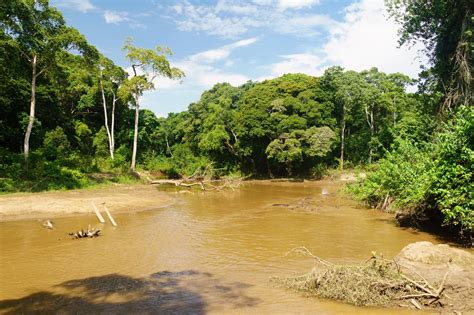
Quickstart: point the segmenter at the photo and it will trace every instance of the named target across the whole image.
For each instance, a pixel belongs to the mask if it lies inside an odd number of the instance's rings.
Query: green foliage
[[[411,208],[430,217],[441,214],[446,225],[457,226],[460,230],[468,233],[473,230],[474,223],[474,109],[470,107],[461,107],[455,118],[445,126],[443,131],[435,135],[436,141],[417,144],[411,141],[399,139],[395,149],[379,162],[374,172],[370,173],[363,182],[353,185],[351,189],[357,197],[372,206],[381,206],[390,198],[395,198],[396,207]]]
[[[51,159],[60,159],[65,157],[69,153],[71,146],[67,136],[64,131],[61,127],[57,127],[57,128],[51,131],[46,132],[43,143],[43,151],[46,158]]]
[[[395,150],[388,153],[375,167],[374,171],[368,174],[366,180],[361,183],[353,185],[351,188],[358,198],[365,201],[372,207],[381,207],[386,199],[391,198],[395,200],[398,207],[412,208],[423,204],[427,196],[427,194],[432,182],[432,175],[431,171],[434,165],[431,154],[434,148],[430,144],[420,145],[416,144],[407,140],[398,139]]]
[[[278,138],[274,140],[267,146],[266,151],[267,157],[285,165],[289,174],[292,175],[292,170],[300,164],[304,160],[311,160],[314,158],[324,158],[331,152],[336,139],[336,135],[330,128],[325,126],[320,128],[312,127],[306,130],[295,130],[290,133],[284,133]]]
[[[272,141],[268,146],[266,150],[267,155],[270,159],[274,159],[279,162],[287,165],[288,174],[292,175],[291,165],[302,160],[303,154],[301,147],[301,142],[297,139],[293,138],[289,135],[284,134],[279,138]]]
[[[109,155],[109,151],[107,133],[105,127],[102,126],[98,132],[95,135],[93,139],[93,146],[95,150],[95,155],[99,157],[105,157]]]
[[[330,153],[334,146],[336,139],[336,134],[329,127],[325,126],[320,128],[312,127],[305,131],[302,138],[303,140],[305,150],[304,151],[306,156],[311,157],[324,157]]]
[[[172,147],[173,155],[174,156],[170,157],[159,156],[148,160],[145,165],[145,169],[152,171],[157,171],[169,178],[180,178],[184,176],[189,176],[193,174],[198,170],[204,170],[206,166],[210,164],[210,162],[207,158],[194,155],[189,147],[179,144]]]
[[[473,97],[472,78],[472,67],[474,47],[473,36],[472,0],[435,0],[431,1],[415,0],[386,0],[386,5],[390,13],[401,26],[399,44],[412,44],[417,41],[422,42],[426,48],[424,53],[428,55],[433,66],[430,73],[434,78],[436,91],[443,93],[442,109],[447,110],[462,105],[471,105]]]
[[[470,231],[474,230],[474,109],[471,107],[461,108],[453,121],[449,123],[447,130],[439,135],[439,146],[433,173],[434,179],[431,187],[430,194],[433,198],[438,209],[443,213],[446,224],[458,225],[462,228]]]

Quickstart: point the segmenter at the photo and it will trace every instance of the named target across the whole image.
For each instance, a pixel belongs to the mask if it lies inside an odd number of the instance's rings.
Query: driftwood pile
[[[87,238],[94,238],[100,236],[102,231],[101,229],[95,229],[89,224],[87,230],[82,229],[77,231],[72,232],[68,232],[64,231],[66,233],[74,239]],[[93,202],[91,202],[92,207],[100,223],[104,224],[105,220],[101,214],[99,210]],[[43,227],[50,230],[57,229],[52,220],[46,220],[42,222]],[[117,224],[110,212],[105,205],[105,203],[103,203],[104,210],[106,213],[111,223],[115,227],[117,227]]]
[[[191,188],[195,186],[199,187],[203,191],[219,191],[227,189],[235,190],[242,184],[243,178],[233,179],[226,178],[224,179],[216,179],[214,175],[217,169],[212,168],[212,162],[203,169],[202,172],[199,167],[191,176],[181,179],[170,179],[152,180],[148,180],[150,184],[157,185],[164,185],[168,184],[183,188]]]
[[[101,229],[98,229],[92,228],[89,226],[87,230],[82,229],[78,231],[74,232],[68,233],[68,235],[72,236],[73,239],[88,238],[92,238],[100,236],[101,232]]]
[[[290,251],[287,255],[294,252],[309,256],[317,262],[317,266],[309,273],[294,277],[275,277],[271,279],[279,285],[302,292],[306,295],[333,299],[360,306],[378,306],[390,304],[421,309],[425,306],[432,306],[439,303],[445,288],[445,282],[448,274],[446,273],[440,283],[436,286],[430,283],[418,273],[418,279],[413,279],[402,271],[402,267],[393,260],[387,260],[373,252],[370,259],[365,264],[357,265],[338,265],[324,260],[314,255],[304,247],[299,247]],[[402,304],[406,300],[409,304]]]

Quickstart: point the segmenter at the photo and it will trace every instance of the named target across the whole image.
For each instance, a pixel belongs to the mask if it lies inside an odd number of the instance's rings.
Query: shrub
[[[61,158],[65,155],[70,151],[70,143],[63,129],[58,126],[54,130],[46,132],[43,143],[43,151],[46,158],[54,160],[54,159]]]
[[[434,200],[438,209],[442,212],[446,224],[450,224],[460,226],[462,230],[472,231],[474,228],[474,108],[463,107],[456,116],[452,123],[447,127],[446,131],[439,135],[439,146],[433,174],[433,181],[430,192],[430,195]]]
[[[457,227],[462,233],[472,233],[474,225],[474,109],[470,107],[461,107],[453,119],[443,127],[443,130],[435,135],[436,140],[431,143],[415,143],[409,140],[397,139],[395,149],[386,155],[384,159],[380,160],[376,169],[368,175],[365,181],[353,185],[349,188],[357,198],[364,201],[373,207],[384,207],[388,198],[394,198],[396,207],[411,208],[430,216],[442,215],[444,225]]]

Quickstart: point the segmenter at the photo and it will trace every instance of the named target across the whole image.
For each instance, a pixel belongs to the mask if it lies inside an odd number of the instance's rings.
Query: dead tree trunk
[[[131,170],[135,172],[136,164],[137,144],[138,140],[138,132],[139,112],[139,97],[138,93],[135,93],[135,106],[136,108],[135,115],[134,132],[133,149],[132,155]]]
[[[109,150],[111,158],[114,159],[114,153],[112,147],[112,139],[111,134],[108,123],[108,116],[106,102],[105,92],[103,86],[102,78],[101,78],[100,79],[100,87],[102,96],[102,100],[104,113],[104,123],[106,130],[108,138],[109,146]],[[101,72],[101,77],[102,77],[102,73]]]
[[[28,161],[29,151],[29,142],[32,130],[35,117],[36,94],[36,80],[38,75],[37,70],[37,57],[35,54],[31,60],[32,70],[31,90],[30,109],[29,120],[24,140],[24,155],[25,161]]]
[[[341,139],[340,166],[340,170],[343,170],[344,164],[344,157],[345,139],[345,131],[346,127],[345,112],[345,107],[343,107],[342,123],[341,132]]]
[[[111,91],[113,96],[112,105],[111,125],[111,147],[112,159],[114,158],[113,156],[115,148],[114,132],[115,118],[115,110],[116,102],[118,99],[116,96],[116,95],[112,88]]]
[[[370,129],[371,140],[374,137],[375,133],[375,125],[373,107],[374,107],[373,104],[369,111],[369,109],[367,105],[365,108],[365,110],[366,118],[367,122]],[[371,141],[369,143],[369,159],[368,161],[370,165],[372,162],[373,149],[372,146]]]

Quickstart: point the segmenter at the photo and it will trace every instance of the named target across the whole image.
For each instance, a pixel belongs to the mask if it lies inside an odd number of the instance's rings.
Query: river
[[[404,314],[410,311],[376,308],[358,308],[340,303],[305,297],[295,292],[276,287],[269,281],[269,277],[292,275],[309,272],[315,264],[311,259],[294,255],[284,256],[291,248],[304,245],[316,255],[335,263],[359,263],[370,257],[371,251],[377,251],[387,257],[395,256],[406,244],[418,241],[441,242],[432,235],[396,227],[392,216],[373,210],[364,209],[338,191],[343,186],[340,182],[326,180],[311,182],[248,182],[236,191],[208,192],[196,191],[185,193],[172,190],[168,192],[177,200],[172,206],[149,211],[116,214],[115,218],[119,226],[115,228],[108,224],[103,225],[103,234],[100,238],[72,240],[66,233],[90,225],[101,227],[93,214],[81,216],[55,219],[56,230],[47,230],[36,220],[0,223],[0,313],[60,312],[71,313],[111,313],[244,314],[304,313],[311,314]]]

